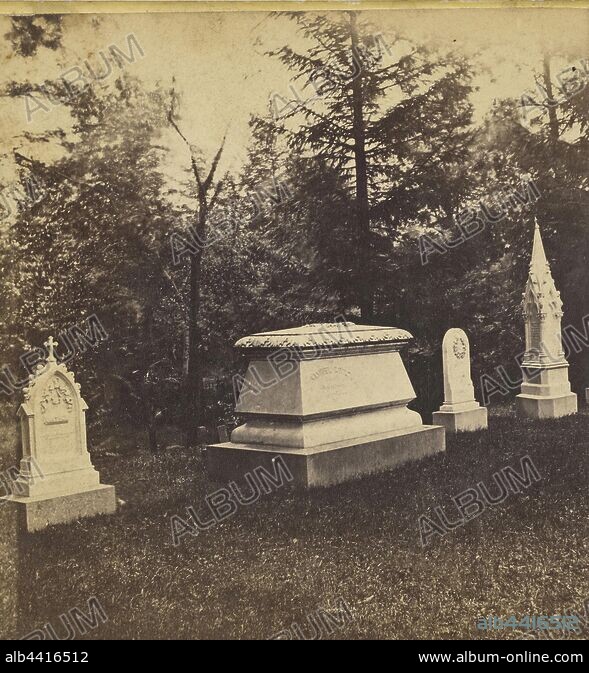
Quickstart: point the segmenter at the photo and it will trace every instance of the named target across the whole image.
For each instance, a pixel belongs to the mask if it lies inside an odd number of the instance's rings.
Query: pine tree
[[[319,15],[292,13],[287,15],[298,24],[301,34],[311,45],[306,53],[297,53],[287,45],[272,53],[295,73],[296,98],[288,100],[277,94],[273,98],[273,122],[295,151],[311,153],[341,174],[353,196],[354,212],[350,234],[357,250],[350,281],[355,286],[357,303],[363,320],[372,320],[378,271],[374,256],[379,246],[375,229],[380,228],[389,236],[394,236],[406,221],[428,208],[438,208],[440,203],[438,191],[448,183],[445,173],[446,166],[459,164],[466,154],[470,138],[471,107],[468,97],[471,90],[469,65],[457,56],[439,54],[396,35],[382,36],[357,11]]]

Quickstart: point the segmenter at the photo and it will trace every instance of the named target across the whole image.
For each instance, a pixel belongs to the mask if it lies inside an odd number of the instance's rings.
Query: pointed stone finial
[[[533,242],[533,246],[526,289],[524,293],[524,312],[528,315],[530,305],[534,304],[539,314],[543,317],[548,311],[562,316],[562,301],[554,281],[546,255],[538,223],[536,218]]]
[[[551,277],[550,270],[544,248],[540,230],[537,219],[536,218],[532,254],[530,266],[530,273],[536,273],[538,280],[545,282],[546,280],[545,275],[547,274]]]
[[[54,347],[58,344],[51,335],[48,340],[44,344],[48,351],[48,355],[47,362],[57,362],[54,354]]]

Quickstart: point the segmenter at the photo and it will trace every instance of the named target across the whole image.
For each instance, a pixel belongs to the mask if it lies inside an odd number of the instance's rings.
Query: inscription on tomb
[[[530,327],[531,348],[539,350],[541,343],[541,335],[540,324],[536,321],[532,321]]]
[[[328,388],[332,389],[335,387],[341,387],[345,384],[345,380],[351,378],[351,372],[345,368],[326,366],[320,369],[311,376],[311,381],[319,381],[319,385],[323,388],[327,389]]]

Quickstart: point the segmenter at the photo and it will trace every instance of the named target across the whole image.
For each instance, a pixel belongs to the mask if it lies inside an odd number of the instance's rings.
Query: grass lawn
[[[282,489],[239,511],[231,518],[194,537],[186,537],[178,548],[172,545],[170,518],[174,513],[185,517],[187,505],[202,511],[205,496],[220,487],[205,476],[200,452],[174,448],[153,456],[142,451],[127,456],[97,455],[93,457],[105,483],[115,484],[126,506],[116,515],[54,528],[25,538],[21,566],[20,627],[22,634],[51,622],[60,631],[59,615],[76,606],[86,610],[89,597],[99,597],[109,620],[87,634],[86,638],[145,639],[267,638],[296,622],[308,634],[312,633],[306,617],[320,608],[332,609],[342,597],[355,618],[332,638],[521,638],[523,631],[477,631],[476,622],[482,615],[555,615],[572,606],[581,612],[589,593],[587,552],[589,412],[577,416],[541,423],[516,421],[511,411],[491,416],[489,431],[447,437],[447,452],[387,473],[307,495]],[[520,458],[530,455],[542,479],[423,548],[420,541],[418,518],[440,506],[451,520],[458,518],[451,497],[481,481],[493,492],[493,473],[509,466],[520,471]]]

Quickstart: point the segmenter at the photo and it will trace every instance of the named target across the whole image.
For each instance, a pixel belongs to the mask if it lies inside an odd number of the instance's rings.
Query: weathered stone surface
[[[357,440],[301,449],[230,443],[214,445],[207,448],[207,465],[211,476],[222,481],[239,480],[259,467],[263,467],[271,474],[275,472],[273,461],[280,455],[292,476],[292,485],[301,488],[326,487],[395,468],[409,461],[414,461],[445,450],[445,431],[441,426],[423,426],[409,430],[366,437],[361,441]]]
[[[516,413],[521,416],[538,420],[557,418],[577,413],[578,409],[576,394],[568,394],[560,397],[551,396],[549,397],[536,397],[521,395],[517,396],[516,401]]]
[[[468,336],[462,329],[452,328],[446,332],[443,341],[444,402],[439,411],[433,413],[433,423],[443,425],[449,432],[473,431],[488,428],[487,409],[479,405],[474,398],[474,389],[471,378],[470,359],[470,348]]]
[[[487,409],[475,402],[472,408],[460,411],[448,412],[437,411],[433,415],[433,423],[437,425],[441,425],[449,432],[471,432],[480,430],[484,430],[488,428],[488,416]]]
[[[280,380],[271,363],[256,358],[250,363],[245,379],[252,384],[243,390],[235,410],[246,417],[246,423],[234,430],[231,436],[232,441],[243,443],[250,442],[298,447],[302,448],[335,441],[341,441],[370,434],[422,426],[422,420],[418,413],[407,409],[406,405],[415,398],[415,393],[398,352],[366,354],[358,353],[347,356],[340,355],[332,357],[327,353],[315,360],[296,360],[290,363],[292,372]],[[273,385],[255,392],[253,387],[260,377],[265,381],[274,381]]]
[[[270,351],[275,351],[283,348],[291,350],[294,356],[298,351],[333,350],[358,346],[376,348],[390,344],[394,344],[398,347],[411,341],[413,337],[409,332],[401,329],[389,327],[357,325],[354,322],[323,323],[311,324],[295,328],[255,334],[240,339],[235,345],[238,350],[252,352],[257,350]]]
[[[114,486],[104,485],[99,485],[81,492],[49,496],[24,498],[17,496],[12,496],[11,503],[22,513],[27,531],[32,532],[42,530],[49,526],[53,525],[69,523],[83,518],[112,513],[116,512],[117,504]]]
[[[522,364],[523,381],[520,394],[516,399],[516,408],[518,415],[535,419],[554,418],[577,412],[577,395],[571,392],[568,376],[568,366],[562,346],[561,325],[563,303],[554,282],[545,253],[539,228],[536,222],[529,275],[524,294],[523,304],[525,319],[526,352]]]
[[[418,413],[407,408],[407,404],[415,398],[415,393],[398,351],[413,338],[408,332],[394,328],[356,325],[348,322],[314,325],[247,337],[237,342],[236,346],[250,360],[235,411],[245,416],[245,423],[231,433],[231,442],[208,447],[209,464],[218,477],[229,470],[232,459],[240,464],[249,462],[245,456],[262,458],[264,451],[271,455],[298,456],[288,460],[296,462],[298,473],[307,475],[315,463],[330,465],[336,478],[342,480],[392,467],[400,462],[396,456],[405,455],[403,437],[417,436],[430,453],[444,449],[443,432],[428,430]],[[315,479],[301,476],[301,485],[308,486],[335,483],[324,475]],[[421,456],[419,442],[407,439],[406,447],[413,446],[416,458]],[[358,452],[353,447],[364,447],[364,465],[357,464]],[[380,437],[377,451],[372,449],[372,438]],[[380,459],[379,453],[389,451],[389,459]],[[351,461],[348,469],[339,463],[347,458]],[[230,459],[222,458],[226,454],[234,457]],[[299,466],[306,465],[302,473]]]
[[[68,496],[63,502],[71,509],[68,521],[94,513],[88,501],[96,497],[96,492],[106,492],[100,481],[99,474],[92,465],[86,443],[86,430],[85,413],[88,407],[80,394],[80,387],[64,364],[58,364],[53,354],[54,341],[50,339],[48,343],[49,356],[44,366],[40,364],[35,374],[30,377],[29,387],[24,391],[24,401],[18,412],[21,428],[23,457],[20,463],[20,472],[12,495],[5,499],[22,509],[36,511],[43,509],[46,525],[64,522],[63,504],[56,508],[50,502]],[[115,490],[110,487],[113,496],[108,498],[108,512],[114,512],[116,508]],[[39,504],[44,500],[48,501],[46,508]],[[105,499],[99,508],[103,512]],[[75,506],[78,500],[81,507]],[[89,491],[92,495],[84,496]],[[52,512],[56,515],[53,521]]]

